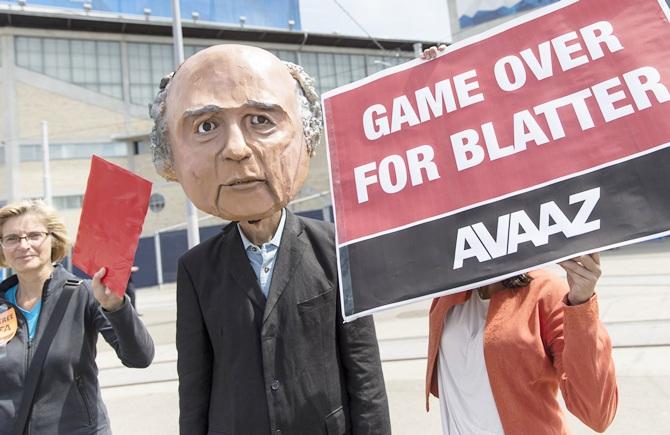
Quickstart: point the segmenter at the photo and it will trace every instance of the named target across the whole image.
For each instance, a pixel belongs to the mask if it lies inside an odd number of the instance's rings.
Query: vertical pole
[[[324,205],[322,209],[322,212],[323,220],[327,222],[333,222],[333,220],[331,214],[330,209],[328,205]]]
[[[72,256],[73,250],[71,246],[68,249],[68,254],[66,257],[66,268],[71,274],[73,269],[72,260]]]
[[[51,180],[50,175],[50,158],[49,151],[48,128],[48,122],[43,120],[41,123],[42,129],[42,151],[43,173],[43,193],[45,202],[49,205],[53,205]]]
[[[154,236],[154,241],[156,264],[157,280],[158,282],[159,290],[162,290],[163,281],[162,258],[160,238],[160,232],[156,232]]]
[[[174,58],[175,66],[179,66],[184,60],[183,41],[182,32],[179,0],[172,0],[173,18],[173,22],[172,26],[173,30],[173,36]]]
[[[173,18],[173,40],[175,67],[179,66],[184,60],[184,54],[182,32],[179,0],[172,0]],[[188,198],[186,200],[187,230],[188,248],[192,248],[200,242],[197,212],[194,206]]]
[[[16,93],[17,75],[15,68],[15,48],[13,35],[8,34],[0,36],[1,46],[0,54],[3,74],[1,82],[2,94],[2,114],[3,124],[6,177],[5,176],[4,195],[5,199],[9,203],[19,200],[21,196],[20,191],[20,156],[17,99]]]
[[[413,49],[415,58],[416,57],[420,57],[423,51],[423,47],[421,42],[415,42],[417,43],[413,43]]]
[[[127,169],[132,172],[135,172],[135,145],[136,141],[127,140],[125,143],[126,143],[127,160]]]
[[[123,114],[124,130],[126,136],[130,135],[133,130],[132,125],[130,83],[130,72],[128,43],[125,41],[121,41],[120,44],[122,83],[122,95],[124,107]],[[133,153],[134,149],[132,142],[126,140],[127,156],[127,167],[131,172],[135,172],[135,157]],[[119,0],[119,12],[121,12],[122,5]],[[154,90],[155,92],[157,89],[157,85]]]

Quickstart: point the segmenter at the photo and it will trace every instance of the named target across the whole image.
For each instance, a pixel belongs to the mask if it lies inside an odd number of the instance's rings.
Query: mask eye
[[[252,125],[263,126],[267,126],[274,125],[274,123],[268,118],[262,115],[252,115],[250,118],[250,122]]]
[[[213,121],[207,120],[209,121],[204,121],[199,124],[197,128],[197,132],[201,134],[209,133],[210,132],[214,130],[217,126]]]

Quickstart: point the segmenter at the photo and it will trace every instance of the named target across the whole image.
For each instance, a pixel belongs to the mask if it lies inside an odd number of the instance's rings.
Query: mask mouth
[[[247,221],[259,221],[267,217],[271,214],[272,208],[252,215],[246,214],[245,216],[237,215],[231,215],[231,210],[227,210],[224,204],[222,204],[224,195],[230,194],[231,190],[236,190],[235,186],[231,186],[224,184],[219,184],[216,195],[214,204],[214,209],[209,213],[228,220]],[[266,180],[258,180],[254,179],[254,181],[239,185],[240,186],[245,186],[237,189],[243,192],[247,189],[251,190],[257,188],[257,186],[267,185]]]
[[[265,180],[260,178],[252,177],[246,177],[244,178],[236,179],[226,183],[225,183],[220,186],[231,187],[242,186],[254,184],[254,183],[265,182]]]

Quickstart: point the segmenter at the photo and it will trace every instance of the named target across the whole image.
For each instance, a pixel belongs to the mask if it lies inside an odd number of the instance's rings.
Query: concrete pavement
[[[651,435],[669,434],[670,422],[670,240],[648,242],[603,253],[603,274],[599,287],[601,316],[609,331],[615,347],[614,354],[620,391],[620,403],[617,417],[607,433],[625,435],[633,433]],[[138,307],[156,342],[157,350],[154,364],[146,370],[127,369],[120,364],[109,347],[101,340],[98,358],[103,396],[108,407],[114,432],[118,434],[176,434],[178,414],[175,338],[175,285],[167,285],[161,290],[155,288],[138,290]],[[435,399],[431,400],[432,412],[425,413],[423,390],[425,366],[428,300],[376,314],[375,318],[391,411],[394,435],[440,434],[439,405]],[[594,433],[570,415],[571,429],[578,435]]]

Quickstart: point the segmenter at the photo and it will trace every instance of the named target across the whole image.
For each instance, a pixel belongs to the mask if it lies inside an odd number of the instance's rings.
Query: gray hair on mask
[[[323,127],[322,112],[319,94],[316,90],[314,81],[304,70],[301,66],[283,61],[290,74],[296,82],[296,96],[301,117],[306,148],[309,156],[315,155]],[[170,84],[176,71],[171,72],[162,79],[159,86],[159,90],[150,107],[150,115],[154,122],[150,137],[154,165],[159,175],[170,181],[177,181],[174,166],[174,159],[169,141],[167,121],[165,118],[167,97]]]

